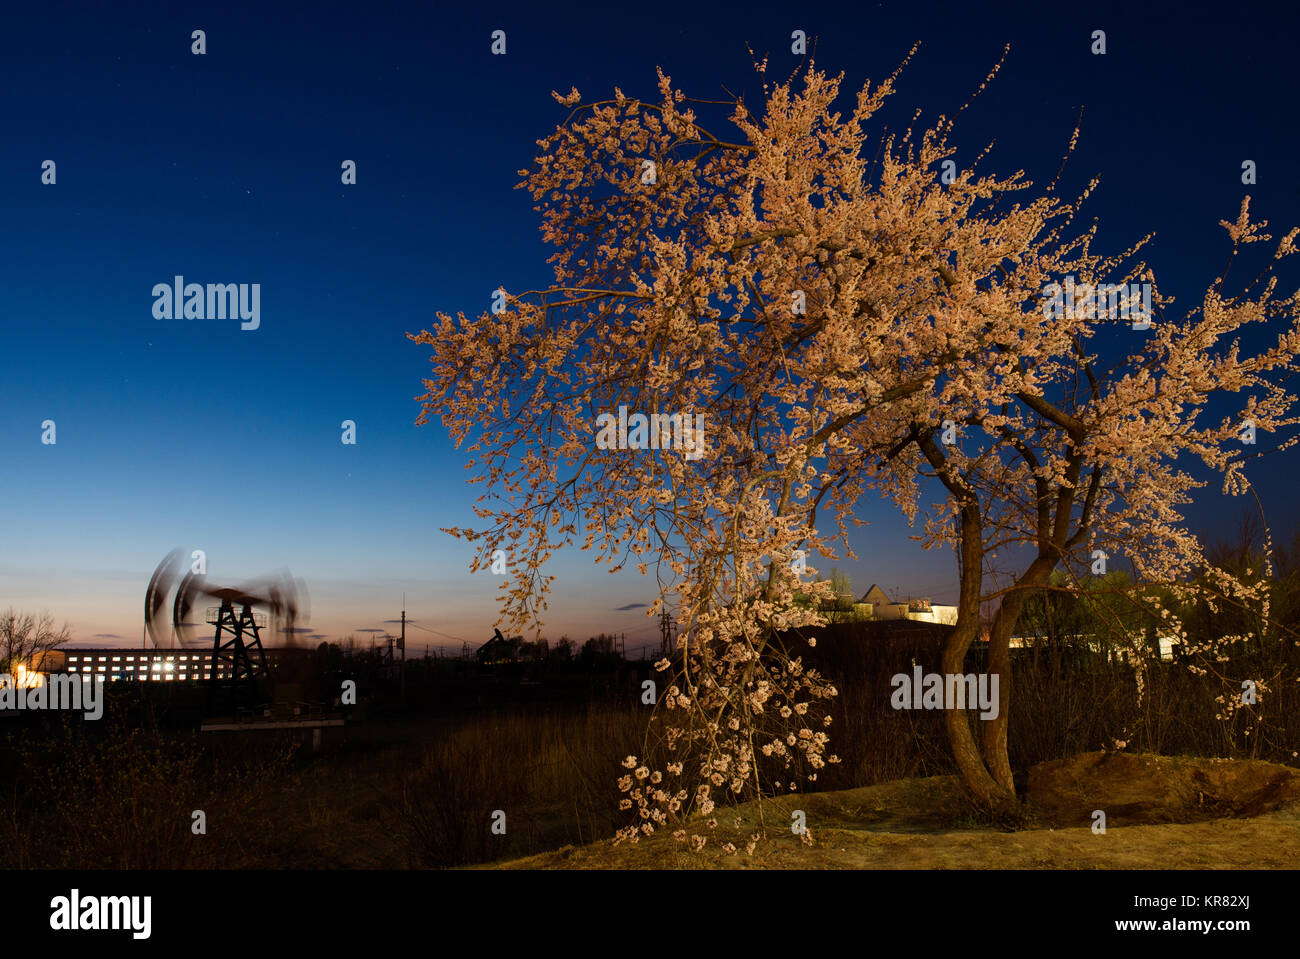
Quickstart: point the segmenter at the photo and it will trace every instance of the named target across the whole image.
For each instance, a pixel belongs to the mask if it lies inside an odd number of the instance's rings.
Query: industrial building
[[[70,648],[47,654],[41,666],[41,671],[103,676],[106,681],[186,682],[211,679],[212,649],[183,648],[179,649]],[[230,662],[218,663],[216,679],[230,679]],[[274,658],[275,650],[266,650],[268,661]]]

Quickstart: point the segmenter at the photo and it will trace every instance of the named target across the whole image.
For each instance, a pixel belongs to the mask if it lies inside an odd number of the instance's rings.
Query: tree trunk
[[[957,624],[945,643],[942,655],[941,670],[946,675],[963,675],[965,656],[978,631],[983,558],[982,529],[978,504],[969,501],[962,509],[959,520],[961,535],[961,576]],[[945,723],[952,752],[962,780],[980,806],[995,811],[1001,811],[1015,804],[1014,790],[1009,789],[994,778],[981,756],[971,731],[966,710],[945,710]]]
[[[1000,809],[1014,802],[1014,792],[1003,787],[989,772],[973,737],[966,710],[950,709],[945,711],[945,722],[951,749],[962,780],[980,806],[992,809]],[[942,656],[942,672],[946,675],[964,674],[964,658],[978,628],[978,612],[973,616],[964,616],[959,612],[958,625],[945,644]]]
[[[987,671],[989,675],[998,677],[998,707],[996,717],[982,721],[984,756],[994,780],[1003,788],[1014,795],[1015,790],[1008,752],[1008,734],[1012,678],[1009,650],[1012,627],[1018,618],[1018,608],[1005,621],[1003,616],[1008,614],[1007,603],[1013,597],[1006,597],[1000,607],[989,633]],[[1013,624],[1004,628],[999,628],[1003,621]]]
[[[985,760],[995,781],[1014,795],[1014,785],[1008,750],[1008,735],[1013,677],[1009,651],[1011,637],[1029,595],[1029,589],[1046,583],[1054,564],[1051,560],[1041,557],[1033,562],[1023,576],[1016,581],[1016,587],[1005,596],[991,625],[988,643],[987,673],[999,676],[998,714],[996,718],[983,721],[983,743]]]

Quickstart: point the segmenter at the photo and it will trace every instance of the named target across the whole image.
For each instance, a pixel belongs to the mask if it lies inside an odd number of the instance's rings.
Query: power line
[[[407,619],[407,625],[459,642],[464,643],[468,641],[460,637],[450,635],[421,625],[412,620]]]

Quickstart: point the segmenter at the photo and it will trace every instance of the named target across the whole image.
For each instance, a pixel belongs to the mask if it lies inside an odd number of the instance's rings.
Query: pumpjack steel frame
[[[270,672],[260,634],[260,625],[265,625],[265,618],[259,623],[250,603],[242,603],[240,613],[236,615],[234,604],[229,598],[224,598],[220,606],[209,610],[208,622],[216,626],[208,680],[216,681],[223,665],[229,666],[228,679],[236,683],[268,677]],[[223,632],[229,632],[229,638],[222,642]],[[246,635],[252,635],[251,643],[245,640]]]

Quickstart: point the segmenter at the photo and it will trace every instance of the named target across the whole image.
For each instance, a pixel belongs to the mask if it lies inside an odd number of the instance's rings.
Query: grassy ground
[[[619,761],[642,738],[643,718],[637,710],[596,708],[560,715],[553,711],[488,714],[454,720],[376,721],[342,731],[321,755],[273,761],[286,742],[207,738],[203,751],[135,731],[9,755],[10,787],[0,791],[0,865],[23,868],[195,868],[348,869],[475,866],[517,868],[880,868],[1293,868],[1300,859],[1300,771],[1266,762],[1093,752],[1032,766],[1019,789],[1028,800],[1026,816],[1013,832],[975,815],[953,776],[917,776],[717,811],[718,829],[698,854],[662,832],[631,846],[607,842],[627,816],[617,812]],[[805,843],[790,832],[791,814],[801,811],[811,835]],[[207,811],[207,834],[194,836],[189,827],[192,809]],[[763,816],[769,838],[745,851]],[[1093,812],[1106,812],[1106,834],[1093,833]],[[490,829],[496,810],[506,813],[505,835]]]
[[[718,829],[701,852],[693,852],[667,834],[657,834],[634,845],[602,842],[494,864],[488,868],[521,869],[1191,869],[1204,868],[1293,869],[1300,858],[1300,775],[1275,764],[1088,754],[1039,770],[1031,779],[1027,828],[1010,831],[979,822],[970,812],[954,776],[901,780],[864,788],[786,798],[765,805],[769,837],[747,853],[747,838],[755,832],[760,811],[753,803],[718,817]],[[1094,832],[1088,807],[1095,805],[1113,810],[1105,834]],[[812,842],[801,841],[786,826],[795,810],[803,811]],[[1229,794],[1238,796],[1237,807],[1259,810],[1257,816],[1220,815]],[[722,847],[730,841],[737,849],[730,854]]]

